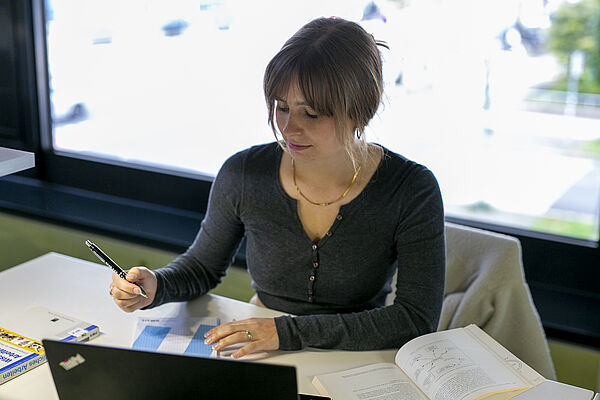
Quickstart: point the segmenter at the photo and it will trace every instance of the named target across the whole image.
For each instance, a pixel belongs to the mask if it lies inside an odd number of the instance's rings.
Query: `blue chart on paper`
[[[137,350],[154,351],[158,350],[159,347],[171,329],[170,327],[154,326],[146,326],[142,332],[133,344],[132,348]]]
[[[204,334],[214,327],[213,326],[207,325],[200,325],[198,329],[191,340],[183,354],[192,355],[210,356],[213,350],[211,346],[204,344]]]
[[[190,355],[209,357],[213,351],[212,347],[204,343],[204,334],[216,325],[209,325],[199,324],[192,336],[188,329],[182,330],[180,326],[166,326],[146,325],[140,333],[133,343],[132,348],[137,350],[152,351],[160,351]]]

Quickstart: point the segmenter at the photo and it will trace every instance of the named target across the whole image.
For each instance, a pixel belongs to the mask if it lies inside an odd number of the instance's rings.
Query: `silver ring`
[[[251,342],[253,339],[253,337],[251,333],[249,332],[251,331],[246,330],[244,331],[248,338],[248,342],[249,341]]]

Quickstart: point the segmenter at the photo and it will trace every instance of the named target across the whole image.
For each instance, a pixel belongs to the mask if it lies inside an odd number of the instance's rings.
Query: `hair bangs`
[[[329,75],[327,66],[323,65],[323,59],[314,52],[309,52],[302,60],[297,70],[296,83],[305,101],[313,110],[319,114],[328,116],[339,117],[343,116],[345,110],[339,106],[345,103],[344,99],[340,98],[340,94],[335,81],[336,76]]]

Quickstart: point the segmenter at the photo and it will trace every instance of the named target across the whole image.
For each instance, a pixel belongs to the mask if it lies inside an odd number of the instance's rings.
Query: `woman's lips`
[[[288,142],[288,147],[290,150],[297,151],[302,151],[312,146],[310,145],[299,145],[291,143]]]

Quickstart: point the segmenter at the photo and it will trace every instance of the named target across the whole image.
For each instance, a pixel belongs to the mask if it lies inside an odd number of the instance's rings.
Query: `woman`
[[[206,293],[221,281],[244,234],[247,239],[246,253],[247,265],[256,293],[254,303],[295,315],[275,318],[255,318],[227,323],[208,331],[206,342],[218,350],[237,343],[248,343],[233,354],[235,358],[261,350],[296,350],[306,347],[369,350],[399,347],[411,338],[436,330],[442,303],[445,271],[444,223],[442,201],[436,180],[426,168],[380,146],[365,141],[364,129],[379,107],[383,90],[381,60],[377,42],[357,24],[337,18],[323,18],[312,21],[300,29],[271,60],[265,72],[264,89],[271,127],[279,141],[250,148],[231,157],[224,163],[212,186],[207,213],[197,237],[188,250],[167,266],[153,272],[143,267],[131,268],[126,281],[114,276],[110,291],[119,307],[128,312],[173,301],[185,301]],[[398,272],[394,304],[384,305],[396,267]],[[149,298],[139,297],[139,288],[128,282],[137,282],[145,288]]]

